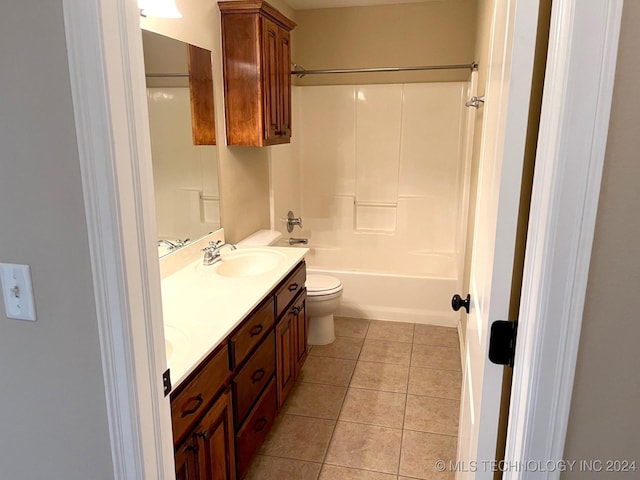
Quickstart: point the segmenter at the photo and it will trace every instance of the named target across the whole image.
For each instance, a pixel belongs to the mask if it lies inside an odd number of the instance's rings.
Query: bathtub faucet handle
[[[288,211],[287,216],[284,220],[283,218],[282,220],[285,224],[286,222],[287,230],[289,233],[293,232],[293,228],[297,225],[301,228],[303,227],[303,219],[300,217],[295,217],[294,213],[292,211]]]

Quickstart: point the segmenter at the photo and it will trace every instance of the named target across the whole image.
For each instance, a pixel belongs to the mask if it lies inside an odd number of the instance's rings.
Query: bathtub
[[[450,304],[452,295],[457,291],[457,279],[448,278],[340,270],[317,268],[312,265],[308,265],[307,273],[330,275],[340,279],[343,285],[343,299],[338,315],[361,318],[450,326],[457,326],[459,315],[452,311]]]
[[[308,273],[330,275],[339,279],[343,285],[343,299],[338,315],[351,317],[447,326],[457,326],[461,314],[451,311],[451,298],[460,288],[457,257],[455,254],[445,254],[420,251],[405,252],[373,263],[368,255],[360,257],[356,251],[348,253],[344,249],[328,248],[309,243],[310,251],[306,258]],[[282,246],[289,245],[286,238],[277,243]],[[344,265],[337,269],[331,265]]]

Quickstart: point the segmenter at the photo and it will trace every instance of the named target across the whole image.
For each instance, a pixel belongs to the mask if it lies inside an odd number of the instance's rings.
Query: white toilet
[[[307,294],[308,336],[308,343],[312,345],[326,345],[332,343],[335,339],[334,314],[340,306],[342,296],[343,286],[339,279],[327,275],[311,274],[307,274],[306,284]]]
[[[307,294],[306,304],[308,321],[308,343],[312,345],[326,345],[332,343],[335,339],[334,314],[340,306],[342,296],[343,286],[339,279],[327,275],[307,274],[306,284]],[[259,230],[248,237],[238,242],[238,246],[254,247],[259,246],[275,245],[282,236],[280,232],[269,230]]]

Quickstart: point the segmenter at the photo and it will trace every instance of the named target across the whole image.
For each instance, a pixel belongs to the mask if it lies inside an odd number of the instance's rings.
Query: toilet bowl
[[[339,279],[331,276],[324,275],[308,274],[306,279],[307,299],[308,333],[308,343],[312,345],[326,345],[332,343],[335,339],[334,314],[340,306],[342,297],[343,286]]]

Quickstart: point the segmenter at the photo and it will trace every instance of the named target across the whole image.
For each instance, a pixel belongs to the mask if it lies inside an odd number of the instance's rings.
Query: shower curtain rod
[[[424,66],[402,67],[386,67],[364,68],[342,69],[324,69],[308,70],[296,64],[292,64],[294,68],[291,72],[292,75],[296,75],[300,78],[312,74],[334,74],[357,73],[399,72],[408,71],[440,70],[459,69],[468,69],[475,72],[478,68],[478,62],[473,62],[469,64],[438,65]]]

